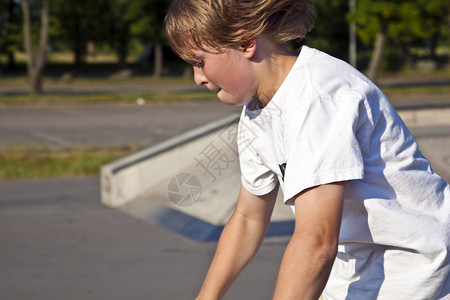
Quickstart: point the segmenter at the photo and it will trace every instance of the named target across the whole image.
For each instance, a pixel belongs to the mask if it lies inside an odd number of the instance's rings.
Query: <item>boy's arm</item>
[[[283,258],[273,299],[313,299],[318,300],[326,284],[337,253],[337,247],[342,216],[343,201],[346,182],[339,182],[311,188],[297,195],[295,201],[295,230],[287,247]]]
[[[232,216],[226,225],[220,237],[216,252],[198,297],[197,299],[220,299],[225,293],[239,274],[250,261],[256,253],[262,243],[268,227],[278,191],[278,187],[266,195],[262,196],[256,196],[247,191],[242,185],[241,187],[238,202],[235,210]]]

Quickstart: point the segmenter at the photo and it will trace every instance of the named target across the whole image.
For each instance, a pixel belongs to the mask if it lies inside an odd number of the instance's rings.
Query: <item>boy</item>
[[[313,5],[311,0],[175,0],[170,7],[165,23],[169,41],[175,52],[193,66],[196,83],[214,91],[222,102],[232,105],[243,105],[238,135],[238,145],[242,176],[242,183],[236,209],[223,231],[213,260],[199,295],[198,299],[220,299],[257,251],[267,230],[279,186],[283,189],[285,203],[291,206],[295,214],[295,230],[283,256],[273,299],[318,299],[322,293],[325,299],[443,299],[449,297],[449,236],[450,186],[431,170],[429,162],[421,155],[412,136],[379,89],[361,74],[345,63],[306,46],[301,47],[298,56],[288,52],[283,44],[292,40],[302,41],[313,26]]]

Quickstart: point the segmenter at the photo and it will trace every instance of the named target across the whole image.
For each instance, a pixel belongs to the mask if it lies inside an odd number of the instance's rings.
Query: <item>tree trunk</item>
[[[119,44],[118,55],[118,63],[121,67],[125,67],[126,66],[128,53],[127,45],[121,44],[120,46]]]
[[[40,47],[38,59],[37,64],[37,69],[40,74],[43,72],[45,66],[47,50],[48,45],[49,33],[49,0],[43,0],[43,6],[41,18],[41,26]]]
[[[402,65],[409,69],[413,67],[413,58],[410,51],[411,47],[410,43],[406,42],[400,42],[400,52]]]
[[[74,64],[75,66],[79,66],[83,64],[84,62],[84,57],[85,57],[83,49],[81,45],[76,45],[73,50],[74,56]]]
[[[367,77],[373,81],[376,82],[380,66],[381,66],[383,55],[385,44],[386,37],[385,34],[385,26],[381,25],[375,41],[374,50],[372,54],[367,73]]]
[[[32,93],[33,95],[37,95],[42,93],[42,74],[36,70],[35,69],[32,73],[30,80],[31,82],[31,87]]]
[[[118,58],[118,63],[121,67],[125,67],[127,62],[128,52],[130,37],[130,26],[128,23],[124,23],[118,30],[119,39],[118,37],[118,43],[116,47],[116,51]]]
[[[438,43],[440,36],[440,32],[438,31],[436,31],[435,35],[434,33],[430,40],[429,50],[430,54],[430,59],[437,63],[437,56],[436,51]]]
[[[35,60],[35,58],[31,38],[31,26],[29,5],[27,0],[22,0],[21,3],[23,12],[24,32],[24,42],[26,51],[28,56],[27,65],[32,94],[36,95],[42,93],[42,73],[45,65],[48,40],[49,18],[49,0],[43,0],[43,6],[41,16],[41,30],[39,54]]]
[[[29,77],[31,80],[32,74],[32,70],[33,70],[35,66],[33,49],[31,39],[31,23],[30,18],[29,5],[27,0],[22,0],[21,3],[23,15],[23,25],[24,43],[24,47],[28,57],[27,62],[27,68]]]
[[[160,34],[156,37],[155,44],[155,46],[154,51],[155,49],[154,58],[154,77],[159,78],[162,76],[163,70],[163,49],[162,40]]]
[[[15,60],[14,53],[10,51],[7,52],[8,62],[8,69],[14,69],[16,65]]]
[[[83,37],[83,35],[81,27],[82,26],[80,20],[76,20],[75,23],[75,40],[73,41],[72,48],[73,53],[74,57],[74,64],[75,66],[79,66],[83,64],[85,60],[85,55],[86,51],[85,46],[85,40]]]

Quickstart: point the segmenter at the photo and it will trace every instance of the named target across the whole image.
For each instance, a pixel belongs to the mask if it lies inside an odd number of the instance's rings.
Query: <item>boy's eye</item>
[[[199,68],[203,68],[205,64],[203,60],[195,62],[194,61],[193,66]]]

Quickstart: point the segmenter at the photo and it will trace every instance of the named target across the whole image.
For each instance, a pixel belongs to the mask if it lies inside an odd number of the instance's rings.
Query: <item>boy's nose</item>
[[[208,82],[206,77],[203,72],[201,68],[193,66],[194,74],[194,80],[196,84],[200,86],[202,85],[206,85]]]

